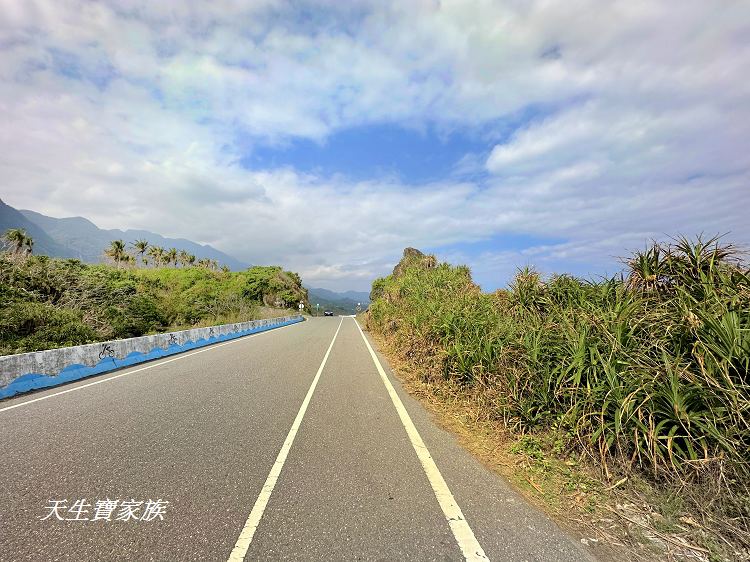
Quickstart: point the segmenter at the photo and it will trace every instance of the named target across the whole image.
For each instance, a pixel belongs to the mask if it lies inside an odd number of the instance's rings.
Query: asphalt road
[[[353,318],[320,318],[0,403],[0,560],[166,560],[226,561],[231,560],[590,560],[582,546],[528,504],[501,479],[460,448],[454,438],[434,424],[429,414],[403,391],[382,357],[373,354]],[[142,502],[128,515],[122,501]],[[105,500],[118,500],[108,518]]]

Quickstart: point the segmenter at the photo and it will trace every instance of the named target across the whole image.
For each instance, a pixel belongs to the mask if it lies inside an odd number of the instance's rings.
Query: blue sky
[[[281,145],[265,145],[249,151],[248,156],[242,160],[242,165],[248,169],[290,167],[305,173],[313,173],[327,176],[342,175],[353,181],[363,181],[375,177],[392,177],[408,183],[421,183],[435,181],[461,173],[460,164],[466,154],[487,152],[490,145],[486,139],[457,131],[441,134],[433,130],[420,130],[406,128],[398,124],[389,123],[354,127],[336,132],[321,141],[308,139],[293,139]]]
[[[451,262],[468,264],[485,290],[506,285],[516,269],[530,264],[543,272],[596,276],[618,272],[621,257],[652,239],[720,232],[741,246],[750,243],[750,151],[750,8],[746,2],[669,2],[580,0],[575,2],[377,1],[156,3],[41,1],[6,5],[0,22],[0,107],[6,120],[0,139],[1,197],[12,205],[56,216],[83,215],[105,228],[142,228],[213,245],[251,264],[279,263],[300,272],[308,284],[337,290],[366,290],[374,277],[389,273],[405,246],[419,247]]]
[[[290,167],[303,172],[329,176],[342,175],[354,181],[363,181],[377,177],[392,177],[409,184],[423,184],[451,177],[458,178],[471,177],[479,181],[488,175],[483,163],[494,146],[507,140],[513,133],[553,113],[550,108],[527,106],[502,118],[469,128],[439,127],[433,122],[416,123],[386,122],[354,126],[332,132],[323,139],[295,138],[253,147],[253,136],[238,139],[238,144],[247,146],[247,154],[240,162],[246,169]]]

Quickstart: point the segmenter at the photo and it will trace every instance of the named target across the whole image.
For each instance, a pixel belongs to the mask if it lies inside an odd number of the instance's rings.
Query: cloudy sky
[[[505,285],[516,268],[531,263],[542,271],[597,275],[618,271],[618,258],[650,239],[703,232],[750,244],[750,2],[725,0],[395,1],[197,2],[0,0],[0,196],[9,204],[55,216],[85,216],[103,228],[142,228],[211,244],[251,264],[280,263],[301,273],[308,285],[339,289],[363,289],[393,266],[405,246],[415,246],[449,260],[469,264],[485,290]]]

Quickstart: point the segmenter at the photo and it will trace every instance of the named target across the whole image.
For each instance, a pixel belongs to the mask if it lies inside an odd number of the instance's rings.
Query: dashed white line
[[[241,562],[245,557],[272,493],[274,489],[305,414],[311,399],[327,361],[343,322],[342,318],[316,374],[287,436],[255,503],[228,559],[228,562]]]
[[[475,536],[422,439],[396,391],[387,376],[378,358],[364,334],[358,322],[354,319],[357,326],[383,382],[388,392],[434,492],[440,506],[462,553],[467,561],[485,561],[489,560]]]

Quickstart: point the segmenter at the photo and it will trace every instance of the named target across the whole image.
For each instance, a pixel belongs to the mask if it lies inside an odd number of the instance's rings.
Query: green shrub
[[[591,283],[564,274],[545,281],[531,269],[519,271],[509,290],[485,295],[472,283],[468,268],[440,264],[433,268],[413,259],[399,265],[397,273],[374,282],[368,325],[392,341],[407,361],[424,368],[424,376],[490,392],[496,409],[492,414],[517,431],[554,430],[567,437],[569,449],[576,448],[607,467],[611,462],[659,474],[686,475],[718,467],[726,473],[748,475],[750,462],[750,273],[734,249],[715,240],[698,240],[681,239],[670,245],[656,245],[628,260],[629,275]]]
[[[96,332],[84,323],[81,314],[75,311],[56,308],[46,303],[16,301],[6,303],[0,310],[0,353],[23,353],[58,347],[84,344],[97,340]]]
[[[0,353],[7,354],[120,338],[134,337],[152,333],[195,326],[247,321],[257,318],[260,304],[284,300],[289,306],[308,299],[297,273],[285,271],[280,267],[254,267],[242,272],[219,272],[200,267],[147,269],[122,269],[106,265],[89,265],[76,260],[51,259],[45,256],[33,256],[23,260],[0,259]]]

